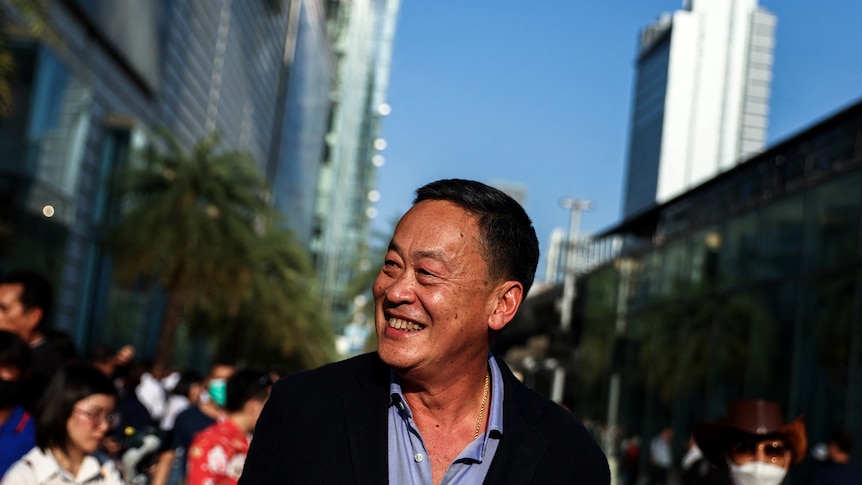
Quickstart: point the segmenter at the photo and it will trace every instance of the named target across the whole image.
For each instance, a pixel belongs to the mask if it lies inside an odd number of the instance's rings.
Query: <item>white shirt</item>
[[[145,373],[141,376],[141,380],[136,388],[135,392],[139,400],[148,411],[152,419],[158,423],[164,415],[166,403],[166,393],[160,381],[158,380],[149,373]]]
[[[102,461],[91,455],[85,457],[76,476],[72,476],[68,471],[62,469],[50,451],[44,452],[38,447],[34,447],[23,457],[12,465],[3,477],[2,485],[123,485],[123,481],[111,460]]]

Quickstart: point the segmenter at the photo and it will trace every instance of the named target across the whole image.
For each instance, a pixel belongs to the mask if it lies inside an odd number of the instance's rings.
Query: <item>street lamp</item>
[[[592,202],[588,200],[571,198],[564,198],[560,200],[560,207],[570,210],[570,218],[566,248],[564,268],[564,289],[562,301],[560,326],[563,332],[568,332],[571,326],[572,316],[572,305],[576,296],[575,280],[576,270],[575,265],[576,245],[579,231],[581,212],[592,210]]]
[[[575,265],[575,254],[580,222],[581,212],[592,210],[592,202],[584,199],[564,198],[559,201],[561,207],[570,210],[570,218],[564,265],[564,285],[560,311],[560,327],[562,335],[566,336],[570,331],[572,319],[572,309],[576,294],[575,281],[576,270]],[[551,396],[552,400],[559,403],[563,400],[566,366],[564,365],[555,370]]]

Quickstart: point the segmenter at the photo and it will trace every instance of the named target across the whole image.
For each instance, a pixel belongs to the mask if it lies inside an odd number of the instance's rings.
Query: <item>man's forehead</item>
[[[21,283],[0,283],[0,294],[7,295],[13,295],[17,296],[21,294],[24,288]]]

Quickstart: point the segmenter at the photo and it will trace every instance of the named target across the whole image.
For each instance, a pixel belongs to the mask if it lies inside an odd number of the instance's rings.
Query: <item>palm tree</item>
[[[14,99],[12,87],[12,79],[17,69],[17,64],[12,51],[9,46],[9,41],[14,23],[8,10],[0,7],[0,116],[7,116],[11,114],[14,108]],[[37,37],[49,43],[57,44],[55,35],[51,28],[47,15],[44,9],[44,3],[33,0],[7,0],[8,5],[12,7],[26,24],[18,34]]]
[[[300,370],[318,366],[335,360],[332,327],[320,312],[321,303],[314,291],[316,287],[312,265],[307,251],[296,242],[293,234],[285,229],[273,228],[265,233],[250,255],[252,277],[242,296],[239,311],[227,319],[216,338],[219,355],[259,367],[275,361],[288,361],[292,370]],[[196,331],[211,331],[213,327],[196,325]]]
[[[270,224],[273,213],[266,201],[266,184],[251,156],[246,152],[220,150],[220,140],[216,134],[204,137],[188,153],[168,131],[160,131],[160,139],[166,147],[165,151],[149,149],[142,164],[132,164],[119,174],[118,188],[121,216],[109,235],[109,246],[114,259],[114,271],[119,282],[132,284],[142,280],[159,284],[167,291],[168,300],[161,324],[155,361],[169,365],[180,320],[194,311],[214,315],[224,311],[228,315],[236,315],[242,303],[242,298],[253,278],[249,255],[253,254],[263,232]]]

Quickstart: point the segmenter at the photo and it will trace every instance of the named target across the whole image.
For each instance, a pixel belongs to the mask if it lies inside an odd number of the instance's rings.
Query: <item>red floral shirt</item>
[[[187,485],[236,485],[243,469],[250,443],[249,437],[229,419],[225,419],[210,426],[199,433],[194,439],[188,451],[187,480]]]

